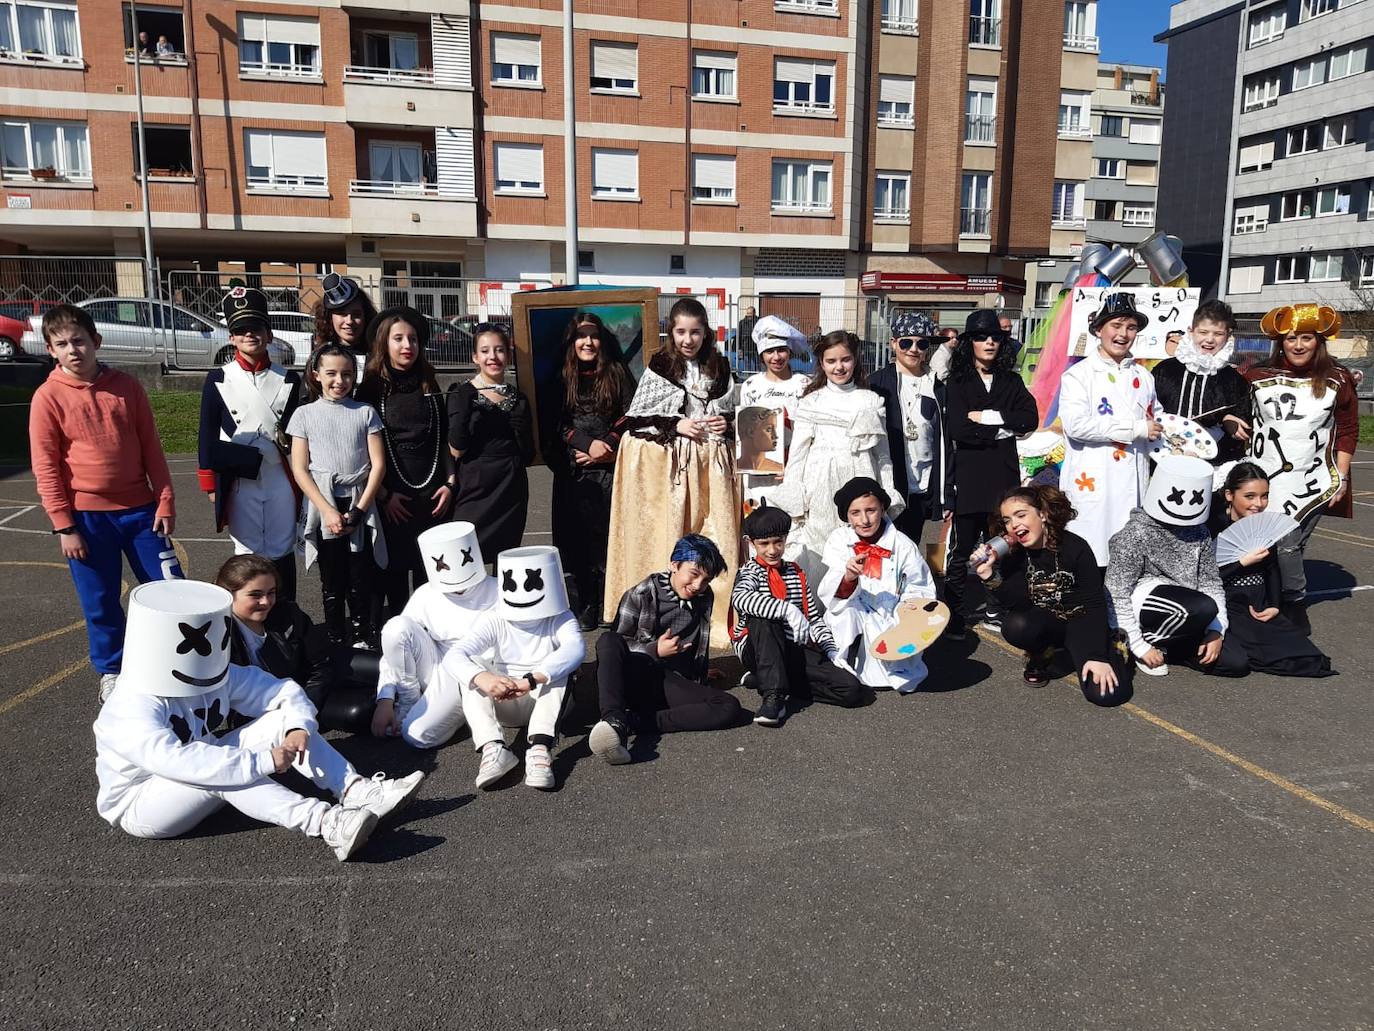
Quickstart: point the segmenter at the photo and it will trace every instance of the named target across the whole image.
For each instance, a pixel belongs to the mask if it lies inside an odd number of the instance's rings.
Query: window
[[[881,0],[881,29],[885,32],[908,34],[916,34],[918,29],[918,17],[917,0]]]
[[[669,254],[669,274],[686,274],[686,258],[685,254]]]
[[[1276,104],[1280,91],[1280,80],[1277,72],[1267,72],[1245,80],[1244,88],[1243,111],[1252,111]]]
[[[1334,80],[1351,76],[1365,71],[1367,63],[1367,44],[1360,43],[1344,47],[1334,51],[1329,55],[1328,80]]]
[[[1235,213],[1233,232],[1238,235],[1246,235],[1265,231],[1267,227],[1269,214],[1269,205],[1265,203],[1253,203],[1242,207],[1237,207]]]
[[[1062,90],[1058,114],[1058,132],[1060,136],[1081,137],[1091,136],[1090,92]]]
[[[1238,171],[1242,174],[1266,169],[1272,166],[1274,155],[1274,142],[1272,138],[1265,138],[1242,144],[1239,150],[1238,161]]]
[[[1349,145],[1355,142],[1355,118],[1354,114],[1350,114],[1328,120],[1325,124],[1323,145],[1325,149],[1332,149]]]
[[[1099,134],[1105,137],[1125,138],[1126,133],[1125,120],[1122,116],[1114,115],[1102,115]]]
[[[1266,7],[1252,10],[1249,15],[1247,47],[1255,47],[1281,37],[1286,26],[1286,3],[1279,3]]]
[[[736,160],[734,156],[724,155],[699,155],[692,156],[693,172],[692,197],[696,201],[734,202],[735,198],[736,182]]]
[[[377,32],[364,32],[363,37],[363,56],[366,68],[379,71],[412,72],[419,68],[419,48],[418,37],[413,33]]]
[[[907,76],[879,75],[879,94],[877,110],[877,123],[881,126],[909,128],[914,126],[914,77]]]
[[[832,168],[830,162],[815,162],[788,160],[774,160],[772,164],[772,208],[774,212],[827,212],[831,210],[831,180]]]
[[[185,39],[181,7],[163,6],[152,7],[138,6],[138,38],[136,46],[133,29],[132,11],[126,3],[122,10],[124,22],[124,35],[126,52],[130,57],[137,51],[142,60],[167,60],[173,63],[184,63]]]
[[[969,43],[975,45],[998,46],[1000,42],[1000,0],[971,0],[970,11]]]
[[[81,123],[40,121],[8,121],[0,122],[0,162],[5,180],[10,178],[41,180],[61,179],[69,181],[90,181],[91,165],[87,125]]]
[[[633,150],[602,148],[592,148],[592,197],[598,199],[638,199],[638,152]]]
[[[1336,10],[1339,5],[1339,0],[1302,0],[1301,20],[1305,21],[1311,18],[1326,14]]]
[[[255,14],[239,14],[238,19],[240,73],[270,73],[275,76],[302,77],[319,76],[320,35],[318,19]]]
[[[693,51],[693,96],[697,98],[718,99],[735,99],[737,95],[736,84],[737,54],[724,52]]]
[[[541,84],[541,38],[536,35],[525,35],[506,33],[492,33],[491,39],[492,81],[494,85],[535,86]]]
[[[188,178],[193,176],[193,165],[190,127],[153,125],[145,123],[144,136],[147,149],[147,166],[150,178]],[[135,173],[139,170],[138,130],[136,122],[130,125],[132,150]]]
[[[1361,258],[1359,276],[1359,282],[1361,286],[1365,286],[1374,283],[1374,255],[1366,255]]]
[[[1253,265],[1251,266],[1233,266],[1230,271],[1230,288],[1228,292],[1232,294],[1252,294],[1261,292],[1264,284],[1264,265]]]
[[[1280,212],[1280,220],[1284,221],[1311,218],[1313,214],[1314,194],[1312,190],[1303,190],[1284,194],[1281,199]]]
[[[0,3],[0,55],[29,60],[48,60],[58,63],[80,64],[81,50],[76,3],[6,3]]]
[[[1304,280],[1307,268],[1307,256],[1281,256],[1276,259],[1275,274],[1275,283],[1279,284],[1300,282]]]
[[[1115,158],[1095,158],[1094,177],[1118,179],[1125,178],[1125,163],[1123,159]]]
[[[1351,195],[1351,188],[1347,185],[1322,188],[1316,191],[1316,217],[1323,217],[1350,213]]]
[[[876,177],[874,197],[874,220],[887,221],[910,222],[910,173],[878,172]]]
[[[1067,49],[1095,51],[1099,45],[1096,33],[1096,3],[1070,0],[1065,5],[1064,44]]]
[[[387,141],[371,141],[368,148],[370,175],[368,182],[368,192],[397,194],[422,192],[424,157],[420,143]]]
[[[1153,227],[1155,219],[1155,208],[1153,204],[1138,204],[1132,205],[1128,204],[1124,206],[1122,221],[1124,225],[1130,227]]]
[[[990,173],[966,173],[962,177],[960,235],[981,237],[990,235]]]
[[[1125,182],[1129,185],[1144,186],[1156,186],[1158,179],[1158,165],[1153,162],[1143,162],[1127,161],[1126,166]]]
[[[590,250],[578,250],[577,254],[578,270],[584,272],[591,272],[595,271],[595,260],[594,251]]]
[[[601,41],[591,41],[591,69],[590,88],[595,91],[633,94],[637,92],[638,72],[637,45],[632,43],[616,43]]]
[[[1051,223],[1053,227],[1068,228],[1084,226],[1083,209],[1083,184],[1075,182],[1055,182],[1053,188],[1052,211]]]
[[[965,139],[966,143],[991,144],[995,142],[996,128],[996,97],[997,79],[969,78],[966,100],[966,126]]]
[[[1322,136],[1322,126],[1318,123],[1295,127],[1288,130],[1285,156],[1294,156],[1314,152],[1320,149]]]
[[[821,62],[791,58],[775,58],[774,111],[821,112],[830,112],[834,110],[833,84],[835,66],[833,62]]]
[[[1320,84],[1325,81],[1327,63],[1326,58],[1322,56],[1299,61],[1295,63],[1293,67],[1291,88],[1294,92]]]
[[[834,13],[837,9],[837,0],[775,0],[774,6],[775,10],[786,12],[809,13]]]
[[[1035,289],[1034,303],[1035,309],[1046,309],[1053,306],[1059,293],[1059,284],[1052,282],[1037,282]]]
[[[248,188],[284,192],[325,192],[327,185],[325,137],[322,133],[293,132],[263,129],[247,129],[244,133]]]
[[[493,148],[493,160],[495,171],[495,192],[499,194],[544,194],[543,160],[543,148],[541,144],[519,143],[494,143]]]
[[[1115,221],[1120,219],[1120,202],[1109,200],[1093,200],[1091,204],[1091,219],[1098,221]]]
[[[1343,270],[1343,257],[1340,253],[1311,254],[1308,278],[1308,282],[1336,282],[1342,280]]]
[[[1162,120],[1156,119],[1132,118],[1129,127],[1129,142],[1136,144],[1159,145],[1161,141]]]

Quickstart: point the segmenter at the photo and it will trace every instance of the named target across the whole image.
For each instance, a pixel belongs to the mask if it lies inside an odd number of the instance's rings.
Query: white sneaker
[[[480,789],[485,789],[499,781],[519,763],[517,756],[499,741],[493,741],[483,745],[481,762],[474,786]]]
[[[117,684],[118,678],[118,673],[106,673],[101,676],[98,692],[99,700],[102,705],[110,696]]]
[[[1141,661],[1137,659],[1136,664],[1137,669],[1142,673],[1149,676],[1158,677],[1163,677],[1169,675],[1169,667],[1166,663],[1153,668],[1150,667]]]
[[[632,759],[630,751],[616,726],[605,720],[601,720],[593,728],[588,737],[588,746],[592,753],[600,757],[609,764],[615,765],[628,764]]]
[[[525,757],[525,773],[524,784],[542,790],[552,790],[555,786],[555,780],[551,765],[550,749],[547,745],[533,744],[527,749]]]
[[[346,791],[342,801],[348,808],[361,808],[370,811],[380,820],[392,813],[400,812],[413,801],[426,775],[421,771],[417,771],[404,778],[388,779],[383,772],[377,772],[370,778],[360,778]]]
[[[378,817],[366,808],[349,808],[342,805],[334,805],[325,815],[322,827],[322,837],[325,843],[332,848],[339,862],[346,861],[356,851],[363,846],[378,822]]]

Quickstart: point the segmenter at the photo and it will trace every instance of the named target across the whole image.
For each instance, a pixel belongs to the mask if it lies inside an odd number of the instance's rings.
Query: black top
[[[1093,551],[1086,541],[1068,530],[1059,532],[1058,548],[1033,549],[1014,548],[996,567],[1001,583],[994,587],[995,580],[986,586],[1008,610],[1026,609],[1033,606],[1045,609],[1066,621],[1084,621],[1094,626],[1093,641],[1101,640],[1101,653],[1089,657],[1099,661],[1107,661],[1109,653],[1109,628],[1106,598],[1102,576]]]
[[[514,390],[502,404],[493,404],[481,395],[470,380],[450,390],[449,407],[449,444],[462,453],[464,463],[487,458],[517,460],[522,467],[534,460],[533,427],[529,403],[522,393]]]
[[[294,680],[301,686],[317,708],[321,706],[337,674],[334,657],[327,647],[310,648],[307,639],[311,635],[312,621],[295,603],[281,599],[276,604],[266,619],[266,636],[259,651],[256,665],[278,678]],[[232,621],[232,637],[230,645],[230,662],[245,666],[255,665],[250,659],[244,639],[246,632],[236,619]]]
[[[1021,483],[1021,474],[1015,436],[1035,430],[1039,423],[1038,407],[1018,374],[1007,371],[996,371],[989,389],[978,375],[947,382],[947,431],[954,448],[955,511],[960,514],[995,511],[1004,492]],[[969,413],[987,409],[998,410],[1004,421],[1000,427],[970,421]],[[1003,429],[1012,435],[998,437]]]
[[[364,398],[381,413],[387,452],[387,466],[383,484],[387,491],[433,490],[450,476],[452,464],[446,437],[447,412],[443,395],[426,393],[420,375],[412,369],[404,372],[393,371],[390,388],[382,399]]]
[[[1246,567],[1235,561],[1218,567],[1228,606],[1244,610],[1251,605],[1258,611],[1280,606],[1282,595],[1282,584],[1275,546],[1262,562]],[[1214,496],[1207,527],[1214,538],[1232,525],[1222,491],[1218,491]]]
[[[868,388],[883,398],[885,424],[893,470],[894,488],[904,499],[913,492],[908,477],[904,419],[900,396],[900,373],[895,363],[890,363],[869,377]],[[950,440],[944,429],[946,398],[946,385],[937,379],[934,388],[933,411],[923,410],[922,414],[930,420],[934,429],[935,464],[932,469],[925,518],[941,520],[944,508],[953,511],[954,499],[953,466]]]
[[[1158,400],[1162,411],[1195,420],[1204,427],[1220,427],[1225,415],[1235,415],[1249,425],[1252,421],[1252,407],[1250,385],[1236,369],[1228,365],[1211,375],[1194,374],[1179,359],[1172,357],[1159,362],[1152,371]],[[1218,444],[1218,454],[1213,464],[1242,459],[1248,446],[1226,433]]]
[[[577,404],[571,407],[564,404],[561,410],[557,430],[566,463],[564,470],[576,479],[586,474],[613,474],[614,465],[578,466],[575,461],[575,451],[588,453],[593,441],[600,440],[618,449],[625,415],[633,399],[636,384],[627,373],[616,410],[609,414],[599,411],[594,399],[594,379],[588,374],[579,375]]]

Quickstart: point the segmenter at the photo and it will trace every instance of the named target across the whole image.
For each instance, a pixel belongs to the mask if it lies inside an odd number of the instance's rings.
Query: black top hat
[[[1001,328],[999,317],[996,310],[986,308],[976,310],[967,317],[964,330],[960,337],[960,342],[966,342],[987,337],[992,337],[1005,344],[1011,335]]]
[[[368,326],[366,332],[366,340],[372,341],[378,328],[384,320],[394,317],[407,322],[415,329],[419,345],[422,350],[428,347],[431,330],[428,319],[412,307],[401,305],[389,307],[378,313]]]
[[[223,298],[222,309],[225,323],[231,332],[246,324],[254,322],[270,328],[270,321],[268,317],[268,302],[263,292],[257,289],[243,286],[236,286]]]
[[[1149,318],[1135,307],[1133,296],[1129,292],[1120,291],[1104,295],[1101,299],[1101,306],[1088,323],[1090,332],[1097,335],[1102,325],[1115,318],[1129,317],[1135,320],[1138,330],[1143,330],[1149,323]]]
[[[322,284],[324,292],[323,303],[326,310],[337,311],[350,306],[360,295],[360,289],[357,283],[353,280],[331,272],[323,277]]]

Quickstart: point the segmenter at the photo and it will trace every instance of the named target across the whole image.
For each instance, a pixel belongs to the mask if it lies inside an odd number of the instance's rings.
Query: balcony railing
[[[993,46],[1000,46],[1000,18],[981,16],[970,16],[969,33],[969,40],[970,44]]]
[[[259,190],[289,193],[321,193],[327,190],[327,180],[325,176],[248,176],[247,185],[250,190]]]
[[[1070,33],[1066,33],[1063,38],[1065,49],[1080,51],[1097,52],[1099,48],[1099,38],[1094,35],[1082,35]]]
[[[835,107],[833,102],[823,103],[804,101],[796,101],[780,102],[774,99],[773,110],[774,114],[828,115],[835,114]]]
[[[377,84],[396,84],[401,85],[432,84],[434,80],[434,73],[432,69],[417,68],[413,69],[399,69],[364,66],[347,66],[344,71],[344,82],[361,82]]]
[[[838,9],[838,0],[775,0],[774,9],[781,12],[812,13],[835,13]]]
[[[1164,91],[1164,84],[1160,83],[1153,92],[1149,90],[1143,91],[1131,90],[1129,94],[1131,104],[1137,106],[1158,106],[1163,103]]]
[[[914,113],[880,113],[876,123],[881,127],[908,128],[914,127]]]
[[[424,182],[378,180],[351,180],[349,190],[351,195],[360,196],[397,196],[412,197],[416,196],[437,197],[441,192],[439,184]]]
[[[1060,123],[1058,130],[1058,136],[1068,138],[1087,139],[1092,137],[1092,132],[1090,124],[1069,122],[1067,123]]]
[[[1268,223],[1267,219],[1261,220],[1237,221],[1234,227],[1234,235],[1246,235],[1264,232],[1267,230]]]
[[[1052,228],[1059,229],[1069,229],[1086,228],[1086,218],[1083,216],[1077,216],[1070,214],[1056,213],[1052,213],[1051,222]]]
[[[1135,214],[1127,212],[1123,217],[1122,221],[1123,227],[1140,228],[1152,228],[1155,223],[1155,216],[1153,212],[1146,214]]]
[[[962,208],[960,214],[960,236],[988,236],[990,232],[990,209],[980,208]]]
[[[970,143],[995,143],[996,129],[996,115],[966,115],[966,123],[965,142]]]
[[[90,169],[63,171],[52,168],[33,168],[25,166],[2,166],[0,170],[0,178],[6,181],[35,182],[88,183],[92,181],[92,174]]]
[[[909,17],[896,15],[883,15],[881,21],[881,31],[896,34],[914,35],[918,34],[918,19],[914,16]]]
[[[239,68],[241,73],[277,76],[292,78],[316,78],[320,76],[320,69],[313,65],[303,65],[292,63],[277,63],[262,61],[240,61]]]
[[[830,213],[832,209],[832,203],[828,201],[824,202],[813,202],[798,200],[774,198],[771,203],[771,210],[773,214],[803,214]]]
[[[0,47],[0,61],[6,61],[53,65],[69,67],[82,67],[85,63],[81,57],[73,55],[63,55],[41,52],[25,52],[8,48]]]
[[[909,223],[910,219],[910,209],[906,206],[898,208],[892,207],[877,207],[874,211],[874,221]]]

